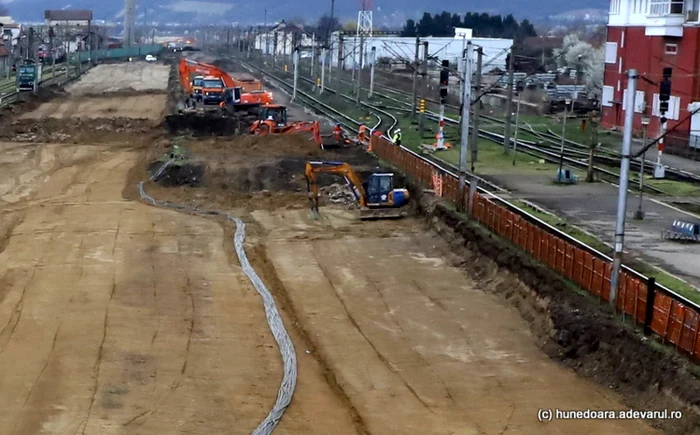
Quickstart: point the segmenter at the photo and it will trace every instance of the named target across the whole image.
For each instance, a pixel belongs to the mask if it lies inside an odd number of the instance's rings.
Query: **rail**
[[[578,284],[602,300],[608,300],[612,258],[481,187],[477,185],[472,217],[527,252],[535,258]],[[700,360],[700,305],[649,278],[628,266],[623,265],[617,309],[632,316],[635,323],[639,322],[670,344]],[[434,175],[447,178],[443,196],[455,202],[467,203],[468,197],[457,198],[458,176],[454,170],[421,155],[403,146],[398,147],[390,143],[386,137],[377,138],[372,136],[372,148],[378,156],[424,185],[432,186]]]
[[[54,76],[52,70],[46,71],[42,74],[42,79],[39,83],[39,88],[56,84],[62,86],[74,80],[90,69],[89,64],[78,70],[77,66],[71,66],[67,68],[54,68],[55,71],[61,73]],[[31,92],[16,92],[14,83],[0,88],[0,107],[15,103],[21,99],[23,95],[32,94]],[[2,93],[4,89],[11,90],[11,92]],[[52,78],[43,78],[50,74]]]

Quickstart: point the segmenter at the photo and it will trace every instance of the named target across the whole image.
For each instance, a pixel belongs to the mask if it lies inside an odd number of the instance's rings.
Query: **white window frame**
[[[650,6],[649,10],[648,15],[653,16],[682,15],[685,11],[684,0],[650,0]],[[680,7],[680,13],[678,11]]]
[[[620,14],[620,12],[621,0],[611,0],[610,5],[610,9],[609,14],[612,15],[616,15]]]
[[[669,102],[669,108],[665,115],[667,119],[672,120],[679,120],[680,112],[680,97],[670,96]],[[659,94],[653,94],[652,115],[658,117],[662,116],[659,110],[660,105]]]
[[[618,46],[616,42],[606,42],[605,47],[605,63],[612,64],[616,63],[617,61],[617,48]]]
[[[645,106],[645,95],[644,91],[635,91],[634,112],[637,113],[643,113]],[[622,109],[626,111],[627,103],[627,90],[624,90],[623,94]]]
[[[603,86],[602,91],[602,93],[601,104],[606,107],[612,107],[613,105],[614,94],[615,90],[613,86]]]
[[[677,55],[678,53],[678,44],[674,43],[666,43],[665,42],[664,47],[665,54],[672,55]],[[670,48],[671,50],[668,49]]]

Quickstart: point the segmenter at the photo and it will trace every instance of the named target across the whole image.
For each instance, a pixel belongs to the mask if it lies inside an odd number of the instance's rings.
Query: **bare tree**
[[[584,41],[581,41],[577,35],[567,35],[564,39],[562,48],[555,50],[554,56],[558,59],[559,66],[573,68],[581,71],[583,82],[587,93],[591,96],[600,96],[602,91],[604,64],[604,47],[597,48]]]

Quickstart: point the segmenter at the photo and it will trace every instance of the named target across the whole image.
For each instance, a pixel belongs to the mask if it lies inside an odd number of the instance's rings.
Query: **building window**
[[[637,113],[643,113],[645,109],[646,105],[645,99],[645,95],[644,91],[635,91],[634,112]],[[624,90],[623,96],[622,109],[626,111],[627,99],[627,90]]]
[[[612,102],[614,97],[614,87],[612,86],[603,86],[601,104],[604,106],[608,107],[612,107],[613,106]]]
[[[674,43],[666,43],[665,46],[665,54],[674,55],[676,55],[678,52],[678,45]]]
[[[605,49],[605,62],[614,64],[617,60],[617,43],[613,42],[606,42]]]
[[[680,97],[671,96],[669,100],[669,108],[665,115],[667,119],[672,120],[678,120],[680,113]],[[653,96],[652,115],[658,117],[662,116],[659,110],[660,105],[659,94],[654,93]]]
[[[610,7],[610,14],[612,15],[616,15],[620,13],[620,6],[621,0],[611,0]]]
[[[650,7],[649,15],[654,16],[661,16],[670,15],[683,14],[683,9],[684,0],[651,0]]]

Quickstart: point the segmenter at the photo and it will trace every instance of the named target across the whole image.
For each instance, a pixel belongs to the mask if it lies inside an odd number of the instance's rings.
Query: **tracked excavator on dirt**
[[[400,218],[406,215],[405,206],[409,203],[410,197],[408,190],[404,188],[393,188],[394,175],[390,173],[375,173],[370,175],[364,183],[349,164],[344,162],[318,161],[311,161],[306,163],[305,173],[311,206],[312,217],[319,218],[318,202],[319,192],[316,176],[320,173],[334,174],[343,176],[360,206],[360,220],[367,220]]]
[[[251,134],[261,135],[272,134],[297,134],[307,132],[311,133],[314,141],[322,148],[324,148],[323,139],[320,133],[320,127],[318,121],[301,121],[289,124],[287,120],[287,110],[285,106],[269,104],[259,107],[259,118],[251,126],[249,130]]]

